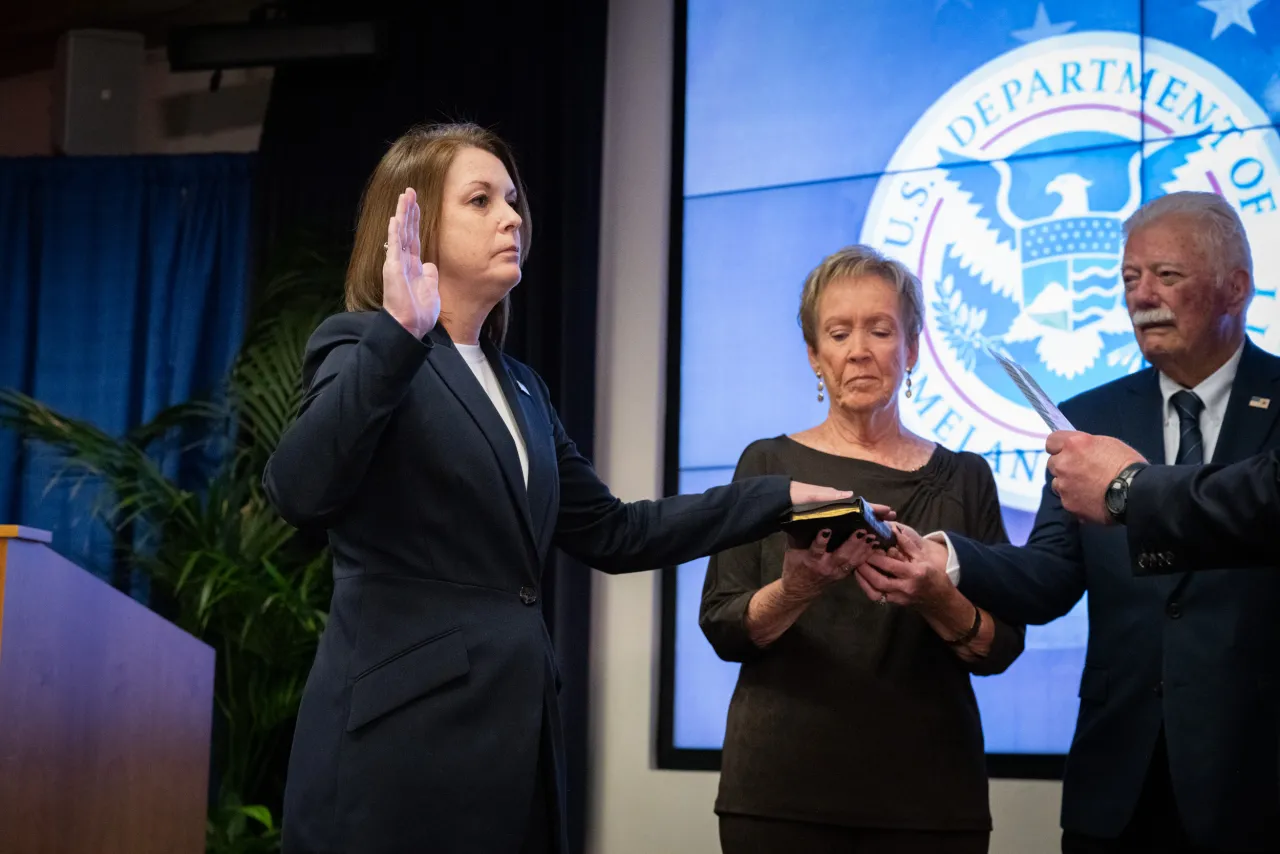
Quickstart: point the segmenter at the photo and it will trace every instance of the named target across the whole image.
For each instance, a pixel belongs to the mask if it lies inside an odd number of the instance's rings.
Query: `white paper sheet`
[[[1003,355],[988,346],[987,351],[1005,370],[1035,411],[1039,414],[1052,431],[1063,430],[1071,431],[1076,430],[1026,370]]]

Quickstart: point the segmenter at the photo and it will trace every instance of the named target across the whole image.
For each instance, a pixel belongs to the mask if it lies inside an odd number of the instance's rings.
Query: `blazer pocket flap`
[[[346,728],[349,732],[366,724],[452,680],[464,675],[470,670],[466,645],[460,628],[445,632],[400,652],[357,677],[351,689],[350,709]]]
[[[1099,667],[1085,666],[1082,673],[1078,695],[1080,699],[1098,702],[1103,702],[1107,699],[1108,691],[1108,670]]]

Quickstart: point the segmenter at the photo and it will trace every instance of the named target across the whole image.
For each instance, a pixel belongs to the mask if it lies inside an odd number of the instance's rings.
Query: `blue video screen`
[[[1254,342],[1280,353],[1276,290],[1280,283],[1280,2],[997,0],[687,0],[679,348],[678,489],[689,493],[730,481],[741,451],[753,440],[806,429],[824,420],[796,317],[803,278],[826,254],[854,242],[871,244],[903,261],[921,277],[927,309],[912,397],[901,406],[906,427],[947,447],[986,454],[996,477],[1009,536],[1021,544],[1030,530],[1044,484],[1046,427],[984,348],[997,343],[1026,366],[1055,401],[1146,367],[1132,335],[1120,277],[1121,223],[1141,202],[1176,190],[1211,190],[1237,206],[1252,242],[1257,293],[1247,319]],[[1071,742],[1088,628],[1084,602],[1047,626],[1029,627],[1025,653],[1005,674],[975,679],[989,754],[1063,754]],[[677,749],[720,749],[738,666],[718,660],[696,624],[706,560],[676,567],[670,655],[671,746]],[[1068,243],[1068,253],[1036,251],[1047,242]]]

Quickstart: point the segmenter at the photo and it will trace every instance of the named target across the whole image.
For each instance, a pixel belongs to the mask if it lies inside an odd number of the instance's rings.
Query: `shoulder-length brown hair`
[[[353,249],[345,280],[346,306],[349,311],[376,310],[383,304],[382,270],[388,219],[394,214],[399,195],[407,186],[415,189],[421,211],[421,241],[423,262],[436,262],[438,255],[437,239],[442,208],[445,178],[457,152],[465,148],[477,148],[491,153],[503,163],[516,188],[516,209],[521,219],[521,266],[527,257],[532,238],[532,221],[525,190],[510,149],[496,134],[470,122],[416,126],[394,142],[381,160],[368,181],[361,199]],[[491,310],[482,327],[482,333],[498,347],[502,347],[509,323],[510,299],[509,294]]]

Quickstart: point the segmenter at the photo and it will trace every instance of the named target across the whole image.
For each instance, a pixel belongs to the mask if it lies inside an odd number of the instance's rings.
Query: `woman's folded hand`
[[[822,530],[807,548],[789,548],[785,551],[781,581],[784,594],[787,598],[800,601],[814,598],[830,584],[848,577],[873,554],[876,538],[861,530],[856,532],[834,551],[826,551],[831,537],[831,530]]]
[[[898,545],[889,551],[871,554],[857,572],[858,583],[869,598],[880,603],[888,603],[928,610],[947,602],[956,593],[946,574],[946,547],[926,540],[911,527],[892,521]]]

